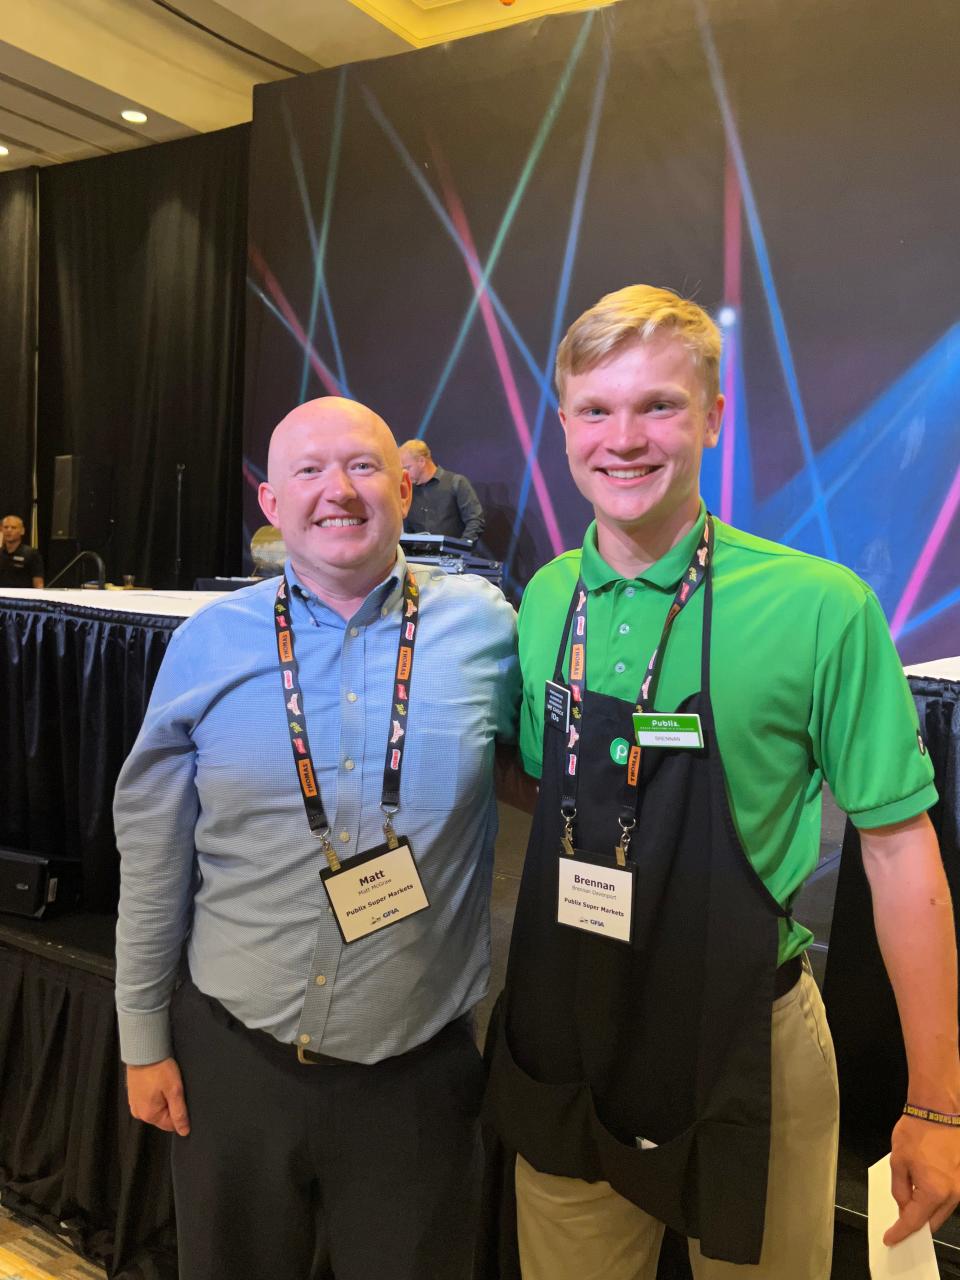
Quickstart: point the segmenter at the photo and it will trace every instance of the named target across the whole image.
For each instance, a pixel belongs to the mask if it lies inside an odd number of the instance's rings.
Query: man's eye
[[[589,418],[598,418],[605,415],[605,410],[598,406],[589,406],[583,410],[583,416]]]
[[[362,471],[364,472],[373,470],[373,464],[367,461],[358,461],[353,464],[353,470],[358,471]]]

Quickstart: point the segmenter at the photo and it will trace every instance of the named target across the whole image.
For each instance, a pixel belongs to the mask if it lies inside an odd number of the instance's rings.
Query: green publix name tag
[[[670,715],[634,712],[632,716],[637,744],[641,747],[656,747],[689,749],[703,747],[703,740],[700,718],[698,714],[678,714]]]

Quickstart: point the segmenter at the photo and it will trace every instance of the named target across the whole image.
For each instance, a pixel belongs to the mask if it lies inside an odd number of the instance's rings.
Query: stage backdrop
[[[906,24],[899,0],[641,0],[624,0],[612,8],[524,25],[483,37],[261,87],[256,92],[252,142],[245,419],[246,534],[263,522],[254,503],[270,429],[298,400],[335,391],[365,401],[384,415],[400,437],[424,436],[441,464],[471,476],[490,512],[489,542],[518,588],[546,558],[579,542],[590,514],[567,475],[551,377],[554,350],[568,323],[604,291],[643,280],[689,292],[716,315],[726,335],[723,387],[728,403],[722,445],[705,460],[705,494],[714,512],[748,530],[846,563],[876,588],[907,661],[960,651],[960,519],[960,263],[956,229],[960,174],[948,148],[960,130],[960,27],[951,3],[917,0]]]

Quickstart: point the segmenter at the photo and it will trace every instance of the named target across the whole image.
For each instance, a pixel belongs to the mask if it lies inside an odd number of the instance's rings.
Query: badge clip
[[[382,829],[386,840],[388,849],[393,850],[399,847],[399,841],[392,823],[392,817],[398,810],[397,808],[387,809],[381,806],[385,819]]]
[[[626,823],[622,817],[617,817],[621,830],[621,837],[614,851],[618,867],[625,867],[633,830],[636,825],[636,820],[632,818]]]
[[[576,808],[569,813],[563,812],[564,823],[564,828],[561,837],[561,845],[565,854],[573,858],[575,852],[573,842],[573,821],[576,816]]]
[[[337,856],[336,851],[329,839],[329,828],[324,828],[321,830],[312,832],[320,841],[321,849],[326,859],[329,868],[332,873],[338,873],[341,869],[341,864]]]

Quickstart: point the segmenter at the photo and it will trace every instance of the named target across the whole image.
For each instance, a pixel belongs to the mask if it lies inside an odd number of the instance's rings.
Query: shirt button
[[[630,632],[630,628],[629,624],[623,623],[619,627],[619,633],[624,636]]]
[[[386,617],[390,612],[389,606],[384,606],[381,610],[381,616]]]
[[[354,691],[349,691],[346,695],[347,701],[353,703],[357,701],[358,696]]]
[[[629,598],[635,597],[636,592],[635,587],[631,586],[626,586],[624,594]]]
[[[349,635],[355,639],[359,634],[359,628],[354,626],[349,629]]]
[[[350,841],[350,835],[348,831],[344,830],[339,833],[339,839],[345,843]]]
[[[344,762],[344,769],[347,771],[352,771],[354,768],[354,761],[348,757]]]
[[[306,1034],[302,1034],[298,1037],[300,1044],[305,1045],[310,1043],[311,1039],[310,1035]]]
[[[315,977],[315,984],[320,987],[324,986],[326,983],[326,979],[325,975],[320,974]]]
[[[617,674],[622,674],[626,669],[626,665],[622,662],[617,662],[614,669]]]

